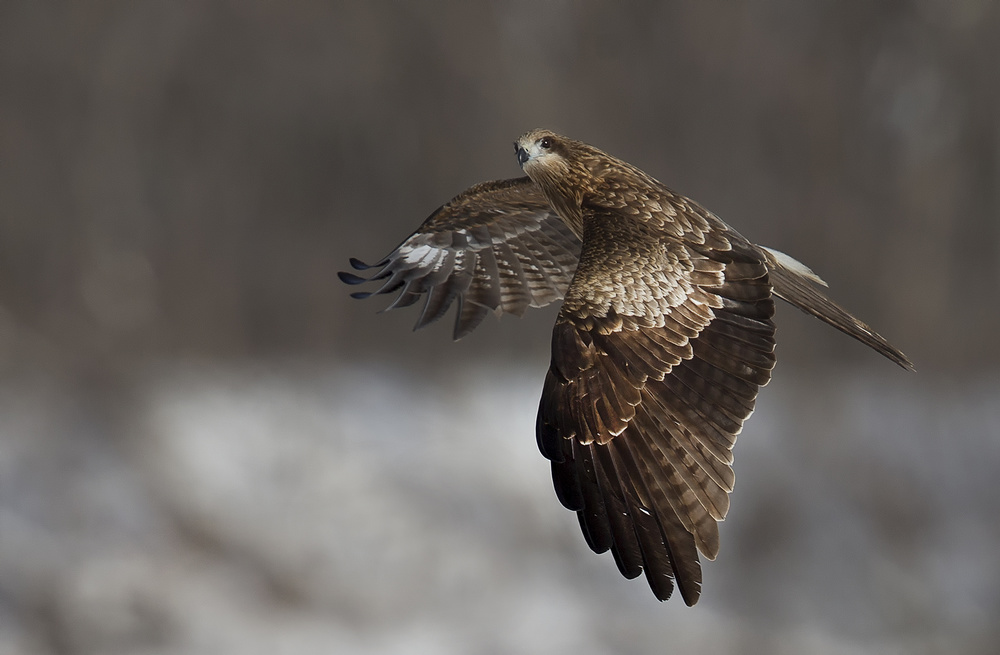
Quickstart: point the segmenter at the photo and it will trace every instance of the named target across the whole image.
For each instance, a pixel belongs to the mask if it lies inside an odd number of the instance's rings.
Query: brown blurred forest
[[[7,1],[0,4],[0,654],[155,653],[589,654],[662,652],[861,653],[992,653],[1000,635],[1000,498],[995,481],[1000,465],[1000,301],[1000,4],[986,0],[687,2],[237,2]],[[642,582],[621,580],[610,558],[589,553],[572,514],[559,507],[531,432],[555,307],[485,324],[458,344],[446,324],[411,335],[416,309],[377,314],[384,302],[354,302],[336,276],[352,256],[371,262],[387,253],[438,206],[475,182],[519,175],[510,141],[542,125],[625,158],[717,213],[749,238],[802,259],[831,284],[831,294],[912,357],[919,372],[907,375],[842,335],[789,308],[779,309],[778,369],[737,447],[738,483],[718,562],[706,563],[706,592],[697,608],[655,603]]]
[[[372,260],[386,253],[441,203],[474,182],[518,175],[509,143],[529,127],[547,126],[629,159],[707,206],[754,240],[792,253],[826,277],[838,298],[898,343],[921,367],[991,367],[997,360],[1000,217],[1000,9],[987,1],[909,3],[762,2],[736,8],[726,2],[605,4],[590,2],[451,3],[6,2],[0,10],[0,333],[4,369],[101,370],[150,358],[282,355],[435,358],[448,343],[446,327],[416,341],[402,333],[415,315],[375,317],[375,303],[353,304],[334,276],[350,255]],[[549,316],[522,327],[512,320],[476,339],[477,351],[544,353]],[[819,362],[843,357],[840,335],[813,327],[782,329],[782,358]]]

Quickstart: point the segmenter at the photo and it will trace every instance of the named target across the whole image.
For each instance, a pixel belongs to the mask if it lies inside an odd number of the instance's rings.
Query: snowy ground
[[[704,595],[696,607],[656,602],[642,580],[621,580],[610,557],[589,553],[572,514],[559,507],[532,432],[542,372],[468,368],[443,381],[391,368],[266,366],[234,368],[178,367],[151,373],[121,397],[96,403],[91,393],[37,380],[6,384],[0,399],[0,653],[464,654],[713,653],[990,653],[1000,637],[1000,381],[945,382],[884,367],[865,377],[805,378],[780,369],[737,445],[737,486],[718,561],[706,563]]]

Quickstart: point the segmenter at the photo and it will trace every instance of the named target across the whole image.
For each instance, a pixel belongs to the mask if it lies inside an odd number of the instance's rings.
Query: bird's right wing
[[[680,238],[665,236],[659,227],[632,221],[627,213],[596,215],[588,222],[581,262],[554,328],[551,365],[545,380],[536,427],[539,449],[550,461],[557,495],[564,506],[577,512],[587,542],[596,553],[611,550],[622,574],[631,579],[644,571],[656,598],[666,600],[676,584],[688,606],[700,596],[701,574],[698,551],[713,560],[719,548],[718,522],[725,518],[734,481],[731,448],[774,364],[774,307],[765,261],[755,248],[724,228],[702,221]],[[678,227],[700,218],[674,204]]]
[[[358,271],[375,270],[368,278],[341,271],[340,280],[352,285],[372,281],[382,281],[381,287],[371,292],[355,292],[353,298],[366,298],[375,294],[400,293],[386,309],[412,305],[426,293],[426,302],[414,330],[442,317],[454,302],[459,302],[453,337],[458,340],[473,330],[489,312],[521,315],[529,307],[541,307],[564,297],[579,260],[580,241],[550,207],[540,189],[527,177],[481,183],[470,188],[434,212],[415,232],[383,259],[371,266],[352,257],[351,264]]]

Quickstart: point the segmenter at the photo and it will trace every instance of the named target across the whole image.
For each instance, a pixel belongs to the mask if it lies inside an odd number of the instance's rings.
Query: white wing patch
[[[440,249],[434,247],[426,244],[419,245],[421,246],[413,247],[404,245],[399,248],[399,254],[403,261],[408,264],[419,267],[429,264],[440,254]]]

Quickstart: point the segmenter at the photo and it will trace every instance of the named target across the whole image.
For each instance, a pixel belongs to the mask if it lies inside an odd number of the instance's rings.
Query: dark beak
[[[517,157],[519,165],[523,168],[523,165],[529,160],[530,156],[527,150],[522,147],[517,147]]]

